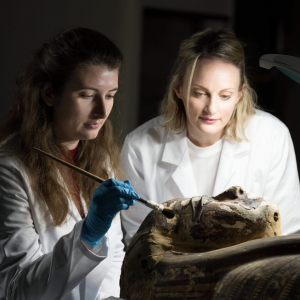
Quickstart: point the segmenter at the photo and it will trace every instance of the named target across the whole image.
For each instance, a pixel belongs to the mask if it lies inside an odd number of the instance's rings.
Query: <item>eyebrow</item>
[[[91,90],[98,91],[100,90],[92,87],[87,87],[83,86],[85,87],[80,88],[80,90],[88,89]],[[118,87],[115,88],[108,91],[109,92],[117,91],[118,89]]]
[[[198,86],[196,87],[201,88],[206,91],[210,91],[208,89],[198,84],[192,83],[191,86]],[[235,88],[226,88],[220,91],[221,92],[229,90],[235,90]]]

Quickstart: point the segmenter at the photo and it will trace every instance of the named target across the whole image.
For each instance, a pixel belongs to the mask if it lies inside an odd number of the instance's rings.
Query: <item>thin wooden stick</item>
[[[102,184],[105,180],[95,175],[80,168],[61,159],[56,157],[53,155],[46,152],[35,147],[33,147],[33,149],[50,158],[74,170]],[[141,198],[137,199],[135,199],[150,208],[160,212],[166,216],[168,218],[173,218],[175,214],[173,210],[166,208],[161,204],[158,204],[153,202],[149,200],[145,200]]]
[[[64,165],[86,176],[100,183],[103,183],[105,180],[99,177],[76,166],[61,159],[56,157],[53,155],[46,152],[35,147],[32,148],[39,152]]]

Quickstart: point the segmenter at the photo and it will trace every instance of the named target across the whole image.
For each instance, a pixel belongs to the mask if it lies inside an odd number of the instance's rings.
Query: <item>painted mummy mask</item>
[[[194,197],[190,199],[179,198],[168,201],[162,205],[174,209],[175,215],[174,219],[167,219],[160,213],[152,212],[148,215],[131,241],[126,253],[122,268],[121,281],[121,297],[128,300],[145,299],[227,299],[227,298],[216,298],[220,295],[224,296],[224,290],[220,285],[221,279],[225,280],[227,273],[243,265],[256,260],[270,257],[282,252],[288,254],[300,248],[300,243],[285,237],[281,237],[281,217],[277,206],[261,198],[247,193],[240,187],[234,187],[215,197]],[[294,250],[290,248],[290,243],[294,244]],[[218,286],[218,293],[215,291]]]

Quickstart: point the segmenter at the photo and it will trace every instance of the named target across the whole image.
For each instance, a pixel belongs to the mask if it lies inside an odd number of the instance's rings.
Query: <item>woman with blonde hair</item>
[[[232,31],[227,29],[218,30],[208,29],[197,33],[181,43],[173,74],[160,108],[160,115],[137,128],[126,137],[121,154],[121,164],[128,178],[141,197],[160,203],[174,198],[206,195],[210,196],[219,194],[231,186],[241,186],[248,192],[256,194],[278,205],[281,212],[283,234],[296,233],[300,228],[300,199],[298,174],[293,144],[287,127],[275,117],[259,109],[256,104],[256,94],[249,84],[245,71],[245,62],[243,46]],[[121,213],[122,222],[126,231],[126,240],[127,244],[149,211],[150,210],[137,204],[131,211]]]
[[[78,300],[89,299],[105,299],[111,296],[119,297],[119,282],[121,267],[124,255],[119,211],[129,208],[139,196],[132,188],[129,181],[120,181],[111,177],[120,178],[119,153],[113,130],[110,114],[118,87],[118,78],[123,59],[121,52],[106,36],[94,30],[80,27],[64,30],[45,43],[34,54],[17,81],[18,87],[17,102],[10,112],[0,132],[0,299]],[[107,180],[100,184],[61,165],[35,151],[34,146]]]

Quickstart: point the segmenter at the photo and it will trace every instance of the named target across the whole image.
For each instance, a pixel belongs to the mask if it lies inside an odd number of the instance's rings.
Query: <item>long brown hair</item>
[[[242,97],[238,102],[228,123],[225,127],[225,137],[239,142],[243,139],[247,139],[245,135],[245,128],[249,117],[255,113],[255,108],[259,108],[256,103],[257,99],[256,93],[250,86],[245,70],[245,58],[243,46],[230,29],[223,29],[216,31],[210,28],[195,34],[181,43],[179,52],[172,76],[164,98],[161,103],[160,109],[160,113],[165,117],[162,125],[172,132],[182,132],[186,127],[186,112],[182,100],[175,94],[175,87],[182,85],[186,72],[190,71],[190,80],[193,76],[193,72],[198,59],[218,59],[236,66],[240,71],[240,91],[245,84]]]
[[[123,57],[119,49],[104,35],[96,31],[86,28],[71,28],[61,32],[47,42],[37,51],[33,55],[28,64],[21,73],[17,80],[17,102],[9,113],[0,132],[0,141],[6,140],[11,134],[16,133],[19,144],[16,154],[24,163],[27,169],[33,190],[45,201],[55,226],[63,224],[66,218],[69,207],[69,199],[70,195],[67,187],[63,181],[59,179],[58,168],[64,179],[75,181],[71,184],[76,184],[88,206],[93,191],[98,184],[82,175],[70,176],[70,171],[36,152],[32,147],[35,146],[56,156],[66,158],[80,167],[105,179],[113,176],[118,177],[120,173],[118,162],[119,158],[119,146],[116,141],[110,115],[101,129],[96,139],[87,141],[80,141],[74,163],[68,150],[63,147],[53,133],[52,122],[52,108],[45,104],[41,96],[41,87],[46,82],[50,82],[54,92],[58,93],[62,91],[66,83],[78,67],[89,65],[104,65],[113,70],[120,70],[123,61]]]

